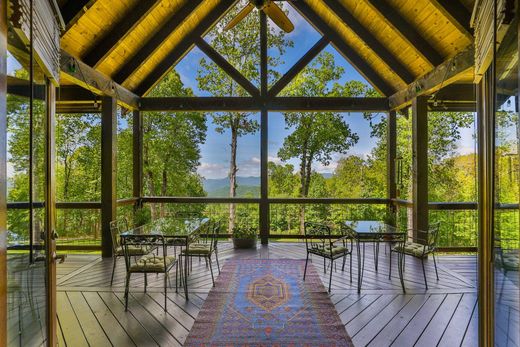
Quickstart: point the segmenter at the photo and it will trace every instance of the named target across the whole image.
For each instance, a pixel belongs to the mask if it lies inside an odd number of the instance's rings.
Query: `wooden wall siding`
[[[320,0],[307,0],[306,2],[313,11],[328,24],[330,28],[334,29],[343,40],[356,49],[358,54],[372,67],[374,71],[377,71],[384,80],[398,90],[405,88],[407,84],[394,72],[387,66],[386,62],[379,57],[357,36],[353,33],[351,29],[344,25],[340,18],[336,15]]]
[[[74,25],[62,35],[61,42],[61,48],[73,55],[77,57],[82,57],[90,49],[94,42],[103,37],[111,28],[111,23],[116,22],[125,16],[127,9],[138,0],[98,0],[82,15]]]
[[[204,0],[204,6],[198,6],[186,19],[167,39],[154,53],[145,60],[146,62],[135,71],[132,74],[123,84],[126,87],[131,90],[135,89],[144,78],[150,74],[155,67],[159,65],[168,54],[188,35],[198,26],[202,19],[210,13],[221,0]]]

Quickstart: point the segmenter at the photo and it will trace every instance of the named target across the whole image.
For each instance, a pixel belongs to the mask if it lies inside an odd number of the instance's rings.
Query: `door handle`
[[[52,259],[55,261],[59,260],[59,262],[60,264],[64,262],[67,256],[66,254],[58,254],[55,252],[53,252],[52,255]]]

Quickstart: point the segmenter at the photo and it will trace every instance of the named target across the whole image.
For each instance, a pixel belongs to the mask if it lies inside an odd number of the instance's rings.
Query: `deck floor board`
[[[476,258],[472,256],[439,256],[439,281],[436,280],[432,261],[425,261],[430,291],[425,289],[420,261],[411,257],[406,259],[405,282],[407,293],[402,292],[394,257],[392,277],[388,279],[389,259],[382,248],[379,255],[379,267],[377,273],[371,247],[367,247],[362,292],[357,294],[357,254],[353,256],[352,283],[349,277],[349,258],[346,263],[345,272],[341,271],[341,261],[334,268],[331,299],[356,346],[413,346],[458,345],[471,346],[477,339],[476,280]],[[163,276],[148,275],[148,290],[144,293],[144,276],[132,275],[128,312],[124,311],[124,290],[125,272],[123,259],[118,259],[113,286],[109,286],[113,260],[87,255],[74,255],[69,258],[73,263],[59,265],[58,314],[60,325],[60,345],[77,346],[82,344],[99,345],[111,344],[115,346],[182,346],[212,286],[209,269],[203,260],[193,259],[193,268],[188,281],[190,300],[186,301],[182,290],[175,292],[175,273],[171,272],[172,288],[168,288],[168,312],[164,313]],[[221,267],[228,259],[286,259],[305,259],[305,249],[302,243],[271,243],[268,247],[260,246],[255,250],[233,250],[230,243],[220,243],[219,248],[219,258]],[[329,275],[324,273],[322,259],[314,258],[313,264],[327,287]],[[214,262],[215,277],[218,271]]]

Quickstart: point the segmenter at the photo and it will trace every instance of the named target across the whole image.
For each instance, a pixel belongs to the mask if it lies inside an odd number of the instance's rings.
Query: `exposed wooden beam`
[[[458,30],[471,40],[473,40],[473,29],[470,27],[471,15],[470,11],[458,0],[431,0],[430,3],[436,7],[443,15],[449,19],[452,24],[456,26]]]
[[[61,76],[66,79],[69,80],[78,85],[97,94],[113,96],[125,107],[131,109],[137,109],[139,104],[139,97],[125,88],[115,82],[107,76],[89,66],[80,60],[72,56],[62,49],[60,62]]]
[[[439,52],[425,39],[418,32],[403,16],[401,16],[397,10],[385,0],[367,0],[367,1],[375,11],[379,12],[404,40],[406,40],[410,45],[414,47],[415,51],[431,64],[431,65],[436,66],[443,62],[443,58]]]
[[[327,23],[320,18],[304,1],[296,1],[290,3],[301,15],[323,35],[329,38],[332,44],[345,59],[368,81],[383,95],[392,95],[396,90],[385,80],[366,62],[364,58],[359,55],[356,50],[339,37],[336,31],[330,28]]]
[[[219,111],[260,111],[265,108],[270,111],[323,111],[346,112],[384,112],[389,111],[387,98],[332,97],[278,97],[265,101],[261,98],[245,97],[162,97],[158,98],[152,97],[142,97],[140,111],[202,111],[200,112]]]
[[[201,20],[197,27],[192,30],[190,34],[186,35],[176,47],[174,47],[162,61],[149,73],[147,77],[143,79],[135,90],[138,95],[144,95],[150,91],[158,82],[160,82],[164,75],[171,70],[173,66],[187,54],[193,46],[195,41],[199,37],[203,37],[206,32],[234,5],[237,0],[221,0],[207,16]]]
[[[98,39],[97,41],[83,59],[85,63],[93,67],[95,67],[109,55],[126,36],[130,32],[162,1],[158,0],[141,0],[128,10],[127,15],[123,16],[117,23],[113,24],[113,28],[109,31],[103,37]]]
[[[61,9],[61,13],[66,26],[66,30],[73,26],[79,19],[97,0],[69,0]]]
[[[465,102],[476,102],[476,84],[461,84],[455,83],[446,86],[439,90],[434,93],[436,100],[446,101]]]
[[[259,96],[260,92],[256,86],[255,86],[244,76],[232,65],[221,55],[202,38],[200,37],[196,39],[195,43],[200,50],[204,53],[230,77],[252,96]]]
[[[274,97],[280,93],[311,61],[331,42],[327,37],[324,36],[319,40],[284,74],[270,89],[268,95],[270,97]]]
[[[336,0],[324,0],[325,3],[340,19],[345,24],[363,41],[364,41],[373,52],[395,73],[407,84],[412,82],[415,78],[414,74],[391,52],[361,23],[357,20],[355,16],[341,4]]]
[[[399,109],[409,105],[414,98],[418,96],[434,92],[443,86],[446,86],[454,82],[460,74],[474,68],[474,49],[472,44],[465,49],[453,57],[447,60],[413,82],[403,89],[389,97],[390,109]]]
[[[197,7],[203,0],[192,0],[186,2],[179,10],[175,12],[141,48],[124,64],[120,68],[114,75],[113,77],[115,81],[121,84],[146,61],[148,57],[154,53],[163,43],[186,19]]]

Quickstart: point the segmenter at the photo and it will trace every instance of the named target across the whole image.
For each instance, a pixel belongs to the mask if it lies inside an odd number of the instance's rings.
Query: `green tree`
[[[358,135],[353,133],[341,114],[330,112],[292,112],[284,114],[286,128],[293,132],[285,138],[282,146],[278,152],[278,157],[284,161],[294,158],[298,158],[300,162],[299,166],[300,182],[299,197],[308,197],[312,173],[312,165],[316,162],[326,166],[330,164],[333,153],[346,153],[350,147],[358,141]],[[315,61],[300,73],[286,90],[285,94],[289,96],[318,96],[323,97],[336,96],[340,93],[345,96],[357,96],[357,88],[349,88],[349,85],[358,86],[348,81],[343,87],[336,83],[331,86],[333,82],[338,80],[344,72],[343,68],[336,65],[332,54],[326,52],[319,55]],[[303,225],[305,218],[305,209],[303,205],[300,209],[300,231],[303,232]]]
[[[260,85],[260,73],[259,69],[260,55],[259,35],[260,25],[256,10],[242,20],[239,24],[229,31],[222,30],[226,24],[234,17],[247,1],[242,1],[221,20],[210,33],[211,44],[230,64],[234,66],[248,79],[258,86]],[[230,162],[228,175],[230,186],[229,197],[235,197],[237,190],[237,173],[239,169],[237,165],[237,159],[238,137],[257,132],[259,128],[258,122],[251,117],[251,113],[243,112],[226,112],[212,115],[217,132],[221,134],[230,131]],[[200,67],[197,73],[197,78],[199,89],[210,93],[215,96],[248,96],[248,93],[214,63],[203,58],[199,62]],[[271,27],[268,33],[268,48],[272,51],[278,51],[278,55],[269,54],[268,59],[268,64],[271,69],[282,64],[281,56],[287,46],[293,44],[285,38],[285,33]],[[235,222],[236,208],[235,204],[229,204],[229,232],[233,229]],[[269,76],[271,81],[278,77],[278,73],[274,70],[269,70]]]

